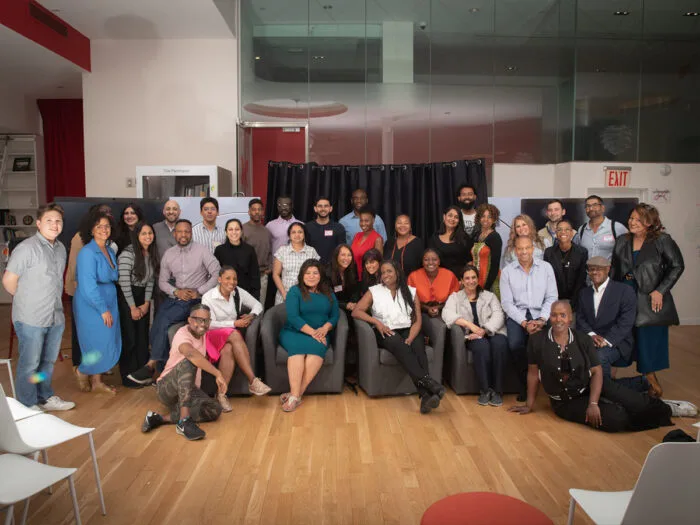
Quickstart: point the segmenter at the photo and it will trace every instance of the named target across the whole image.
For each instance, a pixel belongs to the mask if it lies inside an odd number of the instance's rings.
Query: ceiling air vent
[[[32,17],[58,34],[64,37],[68,36],[68,27],[43,8],[43,7],[32,2],[29,5],[29,12]]]

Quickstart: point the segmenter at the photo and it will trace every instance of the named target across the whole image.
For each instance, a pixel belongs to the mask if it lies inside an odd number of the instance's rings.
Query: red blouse
[[[363,255],[370,249],[374,248],[376,240],[382,237],[374,230],[372,230],[364,241],[362,239],[365,233],[361,231],[356,234],[352,242],[351,248],[358,270],[358,278],[361,279],[363,270],[362,263]]]

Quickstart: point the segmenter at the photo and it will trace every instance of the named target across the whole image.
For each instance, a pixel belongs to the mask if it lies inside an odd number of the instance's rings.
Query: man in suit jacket
[[[578,296],[586,281],[586,263],[588,259],[588,253],[586,249],[572,243],[575,232],[571,223],[567,218],[561,218],[555,227],[556,244],[545,249],[544,260],[552,265],[557,285],[559,300],[567,299],[570,303],[573,310],[577,311]]]
[[[630,286],[609,279],[610,261],[604,257],[596,256],[588,260],[587,269],[592,285],[580,291],[576,317],[577,329],[585,332],[592,337],[600,359],[604,376],[611,377],[611,367],[628,367],[634,359],[633,353],[634,343],[633,331],[635,324],[637,301],[635,291]],[[649,386],[643,376],[616,379],[616,381],[633,390],[642,391],[648,390]]]

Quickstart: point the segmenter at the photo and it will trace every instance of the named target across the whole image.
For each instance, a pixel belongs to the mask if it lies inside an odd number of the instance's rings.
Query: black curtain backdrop
[[[401,214],[408,214],[411,218],[414,235],[425,239],[429,238],[438,228],[444,211],[448,206],[456,203],[456,190],[462,184],[470,184],[475,187],[477,194],[477,205],[488,201],[484,159],[427,164],[346,166],[320,166],[314,163],[304,164],[294,164],[286,162],[269,162],[266,221],[277,218],[276,199],[281,195],[289,195],[293,201],[295,218],[305,222],[314,218],[313,205],[318,196],[328,196],[334,208],[332,218],[337,221],[352,210],[351,197],[353,191],[361,187],[368,192],[369,203],[384,221],[389,235],[393,234],[395,217]]]

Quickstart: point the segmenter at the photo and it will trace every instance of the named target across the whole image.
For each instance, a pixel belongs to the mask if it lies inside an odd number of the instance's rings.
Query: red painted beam
[[[90,40],[53,13],[34,0],[0,0],[0,23],[51,51],[74,63],[87,71],[91,71],[90,52]]]

